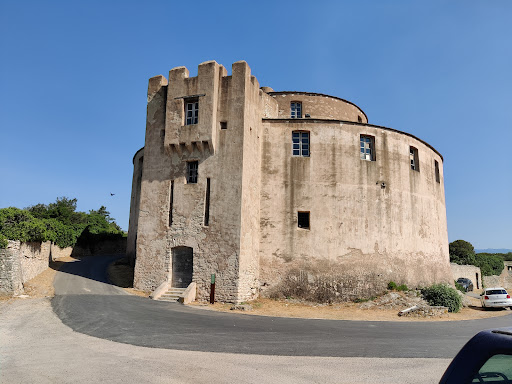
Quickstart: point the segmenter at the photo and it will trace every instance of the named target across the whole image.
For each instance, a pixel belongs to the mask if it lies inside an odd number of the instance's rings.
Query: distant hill
[[[512,252],[512,249],[475,249],[475,253],[502,253],[506,254],[507,253]]]

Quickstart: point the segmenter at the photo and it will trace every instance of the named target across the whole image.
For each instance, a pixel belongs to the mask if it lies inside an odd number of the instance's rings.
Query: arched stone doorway
[[[193,268],[193,249],[190,247],[180,246],[178,247],[174,247],[171,252],[172,256],[172,287],[177,288],[186,288],[192,282]]]

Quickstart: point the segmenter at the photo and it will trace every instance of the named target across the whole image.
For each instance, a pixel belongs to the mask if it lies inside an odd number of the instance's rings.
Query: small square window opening
[[[310,212],[298,212],[298,228],[307,229],[311,228],[310,227]]]
[[[198,161],[189,161],[191,162],[187,162],[187,183],[197,183],[198,173]]]
[[[291,102],[291,118],[301,118],[302,116],[302,104],[299,102]]]
[[[310,157],[310,147],[309,132],[305,131],[292,131],[292,156]]]
[[[227,122],[223,121],[221,122],[220,123],[220,127],[222,130],[226,130],[228,128],[227,126]]]

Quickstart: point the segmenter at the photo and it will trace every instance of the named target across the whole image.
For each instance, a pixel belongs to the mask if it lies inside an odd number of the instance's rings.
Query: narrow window
[[[410,161],[411,169],[419,172],[419,163],[418,152],[417,148],[410,146]]]
[[[362,123],[362,119],[361,116],[358,115],[358,122],[361,123]]]
[[[186,98],[185,103],[186,125],[190,125],[197,124],[198,122],[198,99],[187,99]]]
[[[227,128],[227,122],[220,122],[220,127],[222,130],[226,130]]]
[[[310,227],[310,212],[298,212],[298,227],[304,229],[309,229]]]
[[[376,158],[375,153],[375,138],[372,136],[364,135],[360,135],[360,159],[362,160],[371,161],[375,161]]]
[[[207,183],[206,185],[205,202],[205,206],[204,221],[204,225],[207,226],[209,225],[209,220],[210,200],[210,178],[208,178],[206,179]]]
[[[174,186],[174,180],[171,180],[170,187],[169,207],[169,217],[168,224],[169,228],[172,224],[173,215],[172,217],[173,212],[173,204]]]
[[[310,147],[309,132],[305,131],[292,131],[292,156],[310,157]]]
[[[301,118],[302,116],[302,104],[299,102],[291,102],[291,118]]]
[[[189,161],[191,162],[187,162],[187,183],[197,183],[198,171],[198,161]]]
[[[434,160],[435,170],[435,178],[437,183],[440,183],[440,176],[439,165],[438,161]]]

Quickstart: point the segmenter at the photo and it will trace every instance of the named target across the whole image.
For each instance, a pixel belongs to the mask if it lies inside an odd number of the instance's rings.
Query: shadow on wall
[[[87,227],[77,240],[77,242],[71,253],[71,257],[94,256],[120,254],[126,254],[127,237],[117,233],[101,233],[99,234],[91,233]]]

